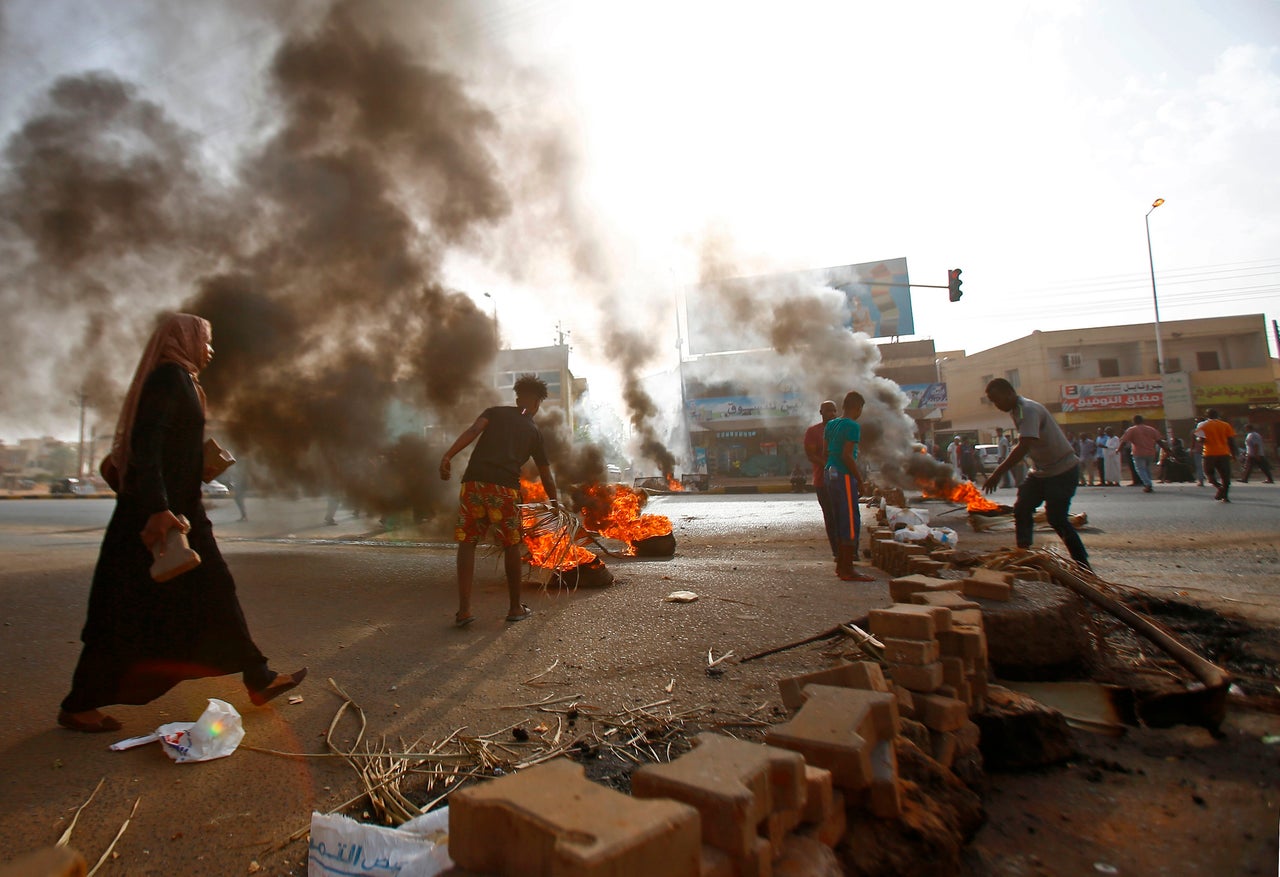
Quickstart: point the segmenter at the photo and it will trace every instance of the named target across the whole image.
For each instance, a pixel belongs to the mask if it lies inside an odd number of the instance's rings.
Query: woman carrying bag
[[[219,551],[201,501],[201,483],[206,474],[204,456],[205,395],[197,377],[213,357],[211,326],[203,317],[174,313],[161,321],[143,353],[122,407],[111,454],[101,467],[117,489],[117,503],[105,534],[91,587],[87,619],[81,635],[83,647],[69,693],[63,701],[56,721],[65,728],[88,733],[118,731],[122,723],[98,709],[111,704],[147,704],[183,680],[241,672],[251,701],[259,706],[297,686],[307,674],[305,668],[287,676],[274,673],[252,640],[236,595],[234,581]],[[152,570],[174,546],[174,529],[186,534],[196,565],[162,585],[153,578]]]

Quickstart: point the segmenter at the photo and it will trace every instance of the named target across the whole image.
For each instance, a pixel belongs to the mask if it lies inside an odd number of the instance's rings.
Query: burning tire
[[[635,556],[642,557],[671,557],[675,554],[676,542],[673,532],[639,540],[634,543]]]
[[[605,564],[597,558],[592,561],[580,564],[568,570],[555,573],[549,584],[568,589],[583,588],[602,588],[610,586],[614,581],[614,576]]]

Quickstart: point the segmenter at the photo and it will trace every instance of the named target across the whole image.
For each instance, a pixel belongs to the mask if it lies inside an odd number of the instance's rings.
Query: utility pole
[[[76,403],[79,407],[79,435],[77,477],[83,478],[86,470],[85,461],[86,456],[85,439],[85,424],[87,396],[82,386],[77,395]]]

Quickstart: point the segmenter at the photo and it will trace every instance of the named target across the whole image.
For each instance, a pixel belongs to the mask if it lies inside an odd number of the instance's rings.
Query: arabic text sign
[[[1163,405],[1163,387],[1161,381],[1135,380],[1131,381],[1085,384],[1063,384],[1061,390],[1062,412],[1118,409],[1157,408]]]

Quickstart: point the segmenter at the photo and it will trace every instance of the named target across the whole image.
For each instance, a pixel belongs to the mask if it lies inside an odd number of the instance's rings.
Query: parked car
[[[96,494],[96,489],[92,483],[81,479],[68,477],[56,480],[50,484],[49,491],[51,495],[64,495],[87,496]]]
[[[1000,461],[999,446],[995,444],[979,444],[975,446],[975,453],[979,462],[980,469],[984,472],[989,474],[995,470]]]
[[[202,494],[207,497],[227,497],[231,492],[227,486],[216,480],[212,480],[202,485]]]

